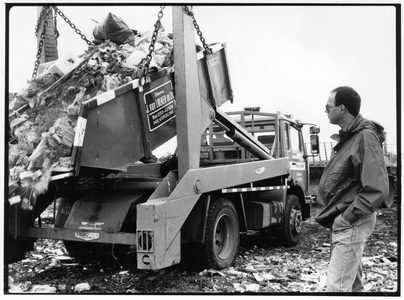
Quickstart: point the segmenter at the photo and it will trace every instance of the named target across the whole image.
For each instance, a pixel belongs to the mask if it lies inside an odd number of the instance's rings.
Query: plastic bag
[[[101,22],[97,24],[93,30],[93,35],[96,40],[109,40],[115,43],[120,44],[130,44],[134,45],[135,37],[133,32],[126,24],[121,18],[109,12],[106,18]]]
[[[135,49],[126,59],[123,63],[123,66],[128,67],[139,66],[142,61],[142,60],[146,59],[146,53],[141,50],[137,50]]]

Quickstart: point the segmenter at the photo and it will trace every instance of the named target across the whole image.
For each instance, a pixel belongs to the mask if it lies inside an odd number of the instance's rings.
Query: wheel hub
[[[232,251],[234,244],[234,238],[232,234],[233,225],[231,220],[228,215],[223,215],[219,220],[216,227],[214,239],[215,249],[216,254],[222,259],[226,259]]]
[[[292,232],[299,233],[301,232],[302,224],[302,215],[300,210],[293,208],[291,214],[291,228]]]

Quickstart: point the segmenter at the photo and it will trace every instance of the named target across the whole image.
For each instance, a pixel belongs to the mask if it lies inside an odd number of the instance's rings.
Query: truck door
[[[301,130],[294,127],[290,124],[286,122],[285,126],[286,134],[286,142],[287,154],[289,158],[290,170],[292,179],[295,184],[299,184],[305,192],[308,190],[308,175],[306,161],[304,158],[304,145]]]

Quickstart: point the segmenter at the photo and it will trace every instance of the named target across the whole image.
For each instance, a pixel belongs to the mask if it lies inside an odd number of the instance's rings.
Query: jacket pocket
[[[342,213],[341,212],[337,207],[336,205],[330,205],[320,212],[315,218],[316,221],[321,225],[327,228],[331,228],[333,224],[335,217]]]
[[[344,219],[342,214],[340,214],[340,215],[336,217],[332,226],[332,229],[333,233],[336,233],[340,231],[345,230],[348,228],[352,228],[353,227],[348,221]]]
[[[350,180],[352,181],[347,182],[347,185],[336,193],[334,195],[330,200],[328,205],[326,206],[324,210],[319,213],[315,218],[318,223],[325,227],[330,228],[332,225],[336,216],[343,213],[349,206],[353,201],[356,195],[359,188],[360,188],[360,184],[355,180]]]

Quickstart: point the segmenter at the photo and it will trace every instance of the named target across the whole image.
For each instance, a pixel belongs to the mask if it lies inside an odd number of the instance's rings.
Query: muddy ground
[[[196,272],[189,271],[183,266],[177,265],[158,272],[136,270],[135,252],[130,253],[124,260],[107,259],[91,261],[79,261],[70,257],[61,241],[45,240],[37,240],[34,251],[29,252],[24,260],[7,266],[6,275],[5,293],[108,294],[213,294],[284,294],[291,295],[321,293],[325,291],[326,272],[330,256],[329,239],[329,231],[314,222],[314,215],[318,209],[314,204],[311,218],[305,222],[301,238],[297,246],[290,248],[278,246],[274,240],[252,231],[241,235],[239,255],[233,267],[219,271],[211,270]],[[377,213],[377,225],[366,246],[363,260],[364,268],[365,290],[373,295],[399,295],[398,277],[399,259],[397,203],[390,208],[380,208]]]

